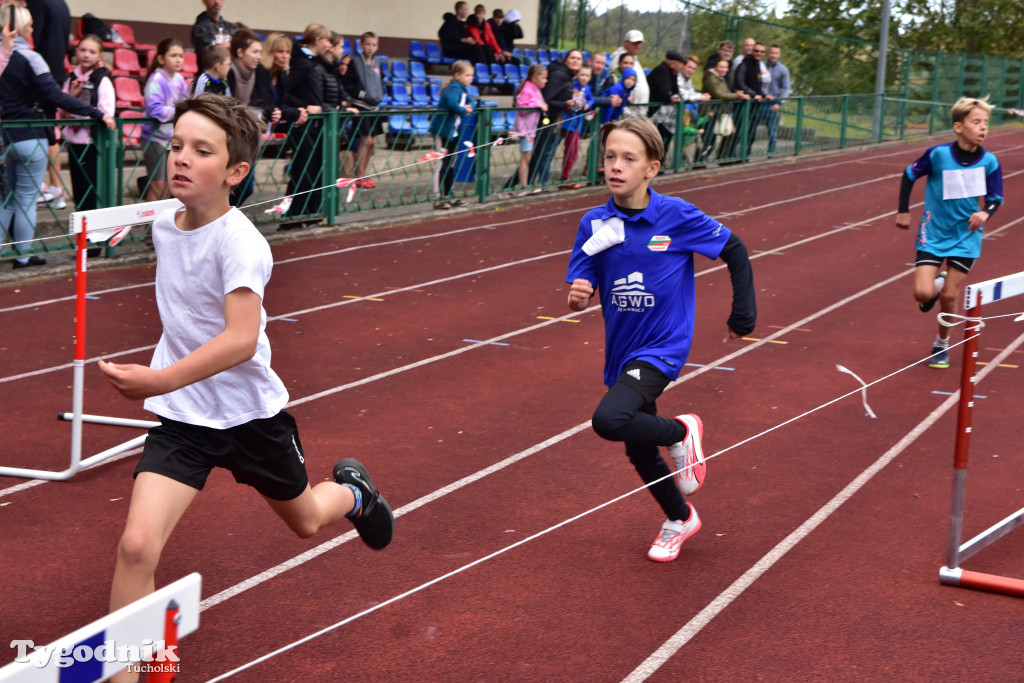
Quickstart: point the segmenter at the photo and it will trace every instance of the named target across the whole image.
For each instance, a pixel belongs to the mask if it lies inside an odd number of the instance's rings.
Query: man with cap
[[[634,67],[637,77],[637,81],[632,94],[634,103],[646,103],[650,101],[650,89],[644,69],[640,62],[639,55],[644,39],[642,32],[636,29],[625,32],[623,46],[614,51],[610,58],[610,63],[614,65],[618,64],[619,56],[624,53],[628,53],[634,56]],[[643,110],[636,110],[637,114]]]

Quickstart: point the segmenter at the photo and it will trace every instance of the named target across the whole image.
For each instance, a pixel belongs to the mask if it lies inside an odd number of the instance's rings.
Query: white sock
[[[940,337],[937,337],[934,346],[944,348],[948,348],[949,344],[949,339],[947,338],[944,339]]]

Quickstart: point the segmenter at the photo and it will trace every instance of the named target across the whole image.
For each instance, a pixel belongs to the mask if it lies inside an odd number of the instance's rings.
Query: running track
[[[948,373],[922,366],[934,335],[935,317],[918,314],[911,297],[913,235],[893,227],[899,171],[926,146],[919,141],[658,182],[657,190],[683,196],[735,229],[754,255],[760,319],[751,340],[723,343],[731,290],[724,265],[698,258],[698,326],[689,368],[659,402],[664,415],[698,411],[707,426],[708,485],[692,499],[705,524],[674,564],[656,565],[643,556],[661,523],[656,505],[640,484],[617,444],[605,443],[589,430],[588,417],[602,394],[602,320],[597,309],[568,314],[564,271],[579,217],[605,195],[580,193],[390,227],[274,245],[275,272],[266,296],[275,367],[289,388],[314,483],[345,455],[363,459],[398,514],[395,542],[380,554],[366,549],[344,523],[307,542],[293,538],[256,495],[216,472],[173,534],[158,575],[158,586],[197,570],[204,576],[201,629],[183,642],[181,681],[207,681],[245,666],[229,680],[263,681],[364,679],[382,681],[701,680],[1010,680],[1024,670],[1020,603],[1013,598],[940,586],[937,576],[945,559],[959,350]],[[56,484],[0,478],[0,644],[28,637],[42,644],[104,615],[117,540],[126,514],[135,459],[131,454]],[[65,468],[71,431],[54,414],[70,408],[72,285],[65,275],[0,287],[3,466]],[[1024,327],[1005,317],[986,326],[981,343],[985,372],[978,386],[965,533],[971,537],[1021,506],[1020,387]],[[146,363],[159,334],[150,266],[90,271],[88,357]],[[987,227],[984,251],[970,282],[1021,271],[1024,132],[1009,128],[988,141],[1003,163],[1008,203]],[[969,569],[1021,577],[1024,537],[1018,531],[965,563]],[[116,396],[89,362],[85,412],[147,419],[140,406]],[[137,430],[87,425],[84,457],[134,436]],[[867,418],[859,392],[827,405],[860,386],[837,363],[873,383],[866,396],[878,419]],[[1024,299],[990,307],[989,315],[1024,311]],[[914,212],[919,216],[924,187],[916,187]]]

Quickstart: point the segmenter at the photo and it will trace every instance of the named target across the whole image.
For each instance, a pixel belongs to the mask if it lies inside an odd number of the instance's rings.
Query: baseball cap
[[[624,40],[627,42],[643,42],[644,38],[642,32],[638,30],[629,30],[625,35]]]
[[[517,9],[510,9],[505,15],[505,21],[511,22],[520,21],[522,17],[520,13]]]

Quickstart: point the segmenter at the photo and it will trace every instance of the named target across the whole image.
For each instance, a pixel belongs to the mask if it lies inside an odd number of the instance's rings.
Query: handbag
[[[714,131],[715,135],[720,135],[726,137],[734,134],[736,129],[732,116],[728,113],[721,113],[714,126]]]

